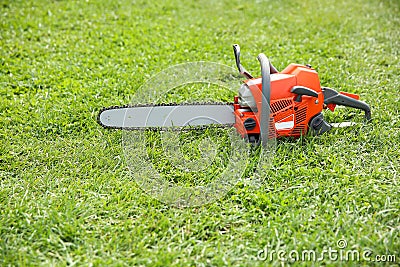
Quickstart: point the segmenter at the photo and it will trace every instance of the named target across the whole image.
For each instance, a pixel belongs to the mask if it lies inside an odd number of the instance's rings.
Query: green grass
[[[263,261],[257,259],[257,252],[266,247],[291,251],[337,249],[336,243],[340,238],[347,241],[347,249],[371,250],[374,254],[394,254],[398,265],[400,258],[400,202],[399,198],[400,134],[400,58],[400,5],[397,0],[311,1],[153,1],[4,1],[0,2],[0,142],[0,265],[70,265],[225,266],[261,266],[280,263],[279,259]],[[372,123],[351,128],[334,130],[323,136],[278,141],[272,167],[262,172],[263,184],[259,187],[239,183],[223,198],[209,205],[183,209],[172,208],[144,194],[132,178],[124,158],[120,131],[103,130],[95,120],[100,107],[129,103],[136,89],[154,74],[174,64],[195,61],[209,61],[234,66],[232,43],[241,43],[243,63],[251,73],[260,73],[256,55],[265,52],[277,68],[282,69],[291,62],[310,64],[318,70],[322,85],[358,94],[372,107]],[[358,119],[360,113],[341,109],[337,114],[326,114],[329,121],[341,121],[351,112]],[[325,259],[326,265],[375,264],[370,262],[336,262]],[[211,96],[214,100],[223,101],[231,98],[222,92]],[[311,262],[297,262],[307,267]]]

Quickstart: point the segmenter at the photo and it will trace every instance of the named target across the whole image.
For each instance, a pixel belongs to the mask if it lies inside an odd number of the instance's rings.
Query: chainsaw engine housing
[[[283,136],[289,136],[298,137],[308,131],[310,119],[321,113],[323,106],[323,94],[317,72],[310,67],[297,64],[291,64],[280,73],[271,74],[270,115],[270,128],[276,137]],[[235,98],[234,108],[235,118],[235,127],[242,136],[253,136],[257,137],[260,133],[259,122],[259,113],[262,97],[262,78],[253,78],[245,81],[239,91],[239,97]]]

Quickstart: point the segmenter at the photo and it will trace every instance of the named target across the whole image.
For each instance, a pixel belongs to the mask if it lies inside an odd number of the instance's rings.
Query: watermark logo
[[[396,255],[392,254],[374,254],[372,250],[368,249],[352,249],[348,247],[348,242],[344,239],[339,239],[334,246],[328,247],[321,250],[310,249],[296,250],[274,249],[271,245],[267,245],[264,249],[259,250],[257,254],[257,259],[261,261],[268,261],[272,262],[276,261],[285,262],[323,262],[327,261],[336,262],[375,262],[396,262]]]
[[[224,102],[216,99],[222,95],[226,96],[226,102],[233,102],[233,98],[242,84],[243,79],[234,68],[213,62],[192,62],[173,66],[155,75],[137,90],[131,101],[132,106],[144,105],[151,110],[143,119],[148,126],[157,125],[163,128],[158,131],[123,131],[122,138],[124,157],[132,177],[144,192],[166,204],[178,207],[186,207],[203,205],[217,200],[222,197],[234,186],[241,181],[246,183],[250,180],[244,177],[246,172],[251,175],[251,184],[257,186],[264,173],[258,173],[257,170],[264,172],[269,168],[275,149],[275,139],[271,137],[265,145],[254,152],[254,147],[237,133],[234,127],[217,128],[207,127],[193,131],[171,129],[171,118],[183,125],[201,125],[205,122],[213,121],[217,125],[234,123],[234,117],[232,105],[206,105],[215,102]],[[215,108],[215,113],[207,112],[207,108]],[[164,113],[159,112],[161,106]]]

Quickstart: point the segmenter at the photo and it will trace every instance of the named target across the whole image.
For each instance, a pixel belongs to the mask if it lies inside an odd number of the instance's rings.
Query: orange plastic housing
[[[318,75],[316,71],[310,67],[297,64],[291,64],[281,72],[271,75],[270,121],[273,122],[270,126],[276,137],[283,136],[289,136],[298,137],[308,131],[309,125],[309,121],[323,109],[323,96]],[[235,126],[237,130],[243,137],[247,136],[258,136],[260,132],[259,124],[260,116],[262,93],[261,91],[262,87],[261,78],[255,78],[244,81],[248,86],[254,97],[258,108],[254,112],[247,107],[242,107],[238,102],[236,96],[234,106],[235,122]],[[318,97],[303,95],[299,101],[298,96],[290,91],[295,86],[304,86],[317,92]],[[256,123],[254,128],[249,127],[245,128],[245,123],[249,118],[254,119]]]

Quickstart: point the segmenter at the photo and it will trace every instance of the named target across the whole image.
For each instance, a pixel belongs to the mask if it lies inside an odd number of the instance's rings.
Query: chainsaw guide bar
[[[202,130],[213,128],[230,128],[234,126],[233,103],[213,102],[196,102],[192,103],[185,102],[181,103],[169,103],[147,104],[129,105],[117,106],[103,107],[98,114],[97,119],[98,123],[103,127],[109,129],[119,129],[132,131],[136,130],[143,131],[179,131]],[[148,125],[148,121],[152,111],[156,111],[158,107],[163,107],[167,108],[168,115],[178,109],[185,109],[185,107],[190,108],[190,117],[205,117],[203,116],[211,117],[211,121],[215,115],[215,110],[210,111],[210,107],[218,108],[219,107],[223,107],[218,111],[224,112],[225,118],[218,117],[221,119],[225,119],[225,122],[217,121],[214,118],[215,123],[204,123],[199,125],[193,124],[179,125],[171,123],[167,123],[163,122],[163,126],[158,125],[156,126]],[[141,121],[143,124],[139,126],[130,126],[125,123],[125,119],[129,119],[129,111],[139,110],[143,108],[149,108],[142,113]],[[111,119],[107,119],[107,111],[113,111],[120,112],[119,116],[119,120],[123,124],[114,125],[105,123]],[[193,114],[193,106],[204,110],[200,114]],[[162,114],[157,114],[157,116],[162,118]]]

